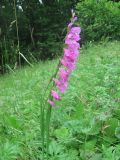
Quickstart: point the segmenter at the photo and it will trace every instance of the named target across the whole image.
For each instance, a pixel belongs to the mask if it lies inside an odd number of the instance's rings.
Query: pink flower
[[[77,55],[78,57],[79,51],[77,50],[73,50],[65,48],[64,51],[64,57],[62,57],[68,61],[75,62],[77,59]]]
[[[65,81],[63,82],[67,81],[70,75],[70,72],[64,69],[65,68],[60,68],[59,71],[59,73],[58,73],[61,80]]]
[[[75,36],[75,34],[79,35],[81,31],[80,27],[72,27],[70,31],[70,33],[74,34]]]
[[[69,45],[67,46],[74,49],[79,49],[80,47],[79,43],[74,40],[72,40],[68,38],[67,39],[66,37],[65,44]]]
[[[67,87],[67,81],[57,80],[59,79],[54,79],[55,83],[57,87],[60,91],[62,93],[64,93],[66,91]]]
[[[77,22],[77,16],[74,16],[73,19],[73,24],[76,20]]]
[[[70,29],[72,27],[73,23],[72,22],[68,24],[68,28]]]
[[[69,30],[71,28],[75,21],[77,21],[77,17],[75,17],[77,16],[73,17],[72,22],[71,21],[68,25]]]
[[[71,62],[64,60],[66,59],[61,59],[61,64],[71,71],[74,70],[75,70],[75,63],[71,63]]]
[[[61,98],[60,97],[56,91],[52,90],[51,92],[51,96],[56,100],[60,100]]]
[[[54,79],[54,81],[57,87],[60,88],[61,88],[62,84],[61,83],[58,79]]]
[[[79,34],[74,34],[70,32],[68,36],[67,35],[67,39],[76,40],[74,41],[79,41],[80,39]]]
[[[48,102],[51,106],[55,106],[54,102],[50,100],[48,100]]]
[[[55,84],[59,92],[64,93],[66,90],[68,86],[68,82],[70,75],[73,70],[75,70],[76,66],[76,64],[79,53],[80,44],[78,42],[80,39],[80,35],[79,35],[81,31],[80,27],[73,27],[74,22],[78,19],[77,18],[73,13],[71,21],[68,25],[68,33],[65,39],[65,43],[67,46],[68,47],[64,48],[64,54],[60,62],[61,62],[61,66],[62,65],[57,74],[58,79],[54,79]],[[57,92],[53,90],[51,91],[51,95],[54,99],[55,100],[59,100],[61,99]],[[54,106],[54,102],[50,100],[48,100],[48,103],[52,106]]]

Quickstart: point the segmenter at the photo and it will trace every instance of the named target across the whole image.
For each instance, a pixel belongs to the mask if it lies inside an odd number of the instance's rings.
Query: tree
[[[42,0],[42,4],[40,0],[15,0],[16,4],[16,8],[18,23],[20,46],[21,51],[24,55],[24,56],[30,60],[31,58],[29,52],[30,51],[35,58],[40,59],[45,59],[52,58],[56,56],[61,53],[62,53],[62,45],[64,36],[66,33],[66,25],[70,19],[71,15],[71,9],[74,8],[74,7],[77,2],[77,0]],[[17,60],[18,62],[18,56],[16,53],[17,39],[18,41],[16,34],[16,27],[15,23],[16,23],[15,15],[14,0],[2,0],[1,4],[0,5],[0,41],[1,39],[0,46],[0,64],[3,68],[7,62],[7,64],[12,64],[13,67]],[[22,60],[23,64],[24,60]]]

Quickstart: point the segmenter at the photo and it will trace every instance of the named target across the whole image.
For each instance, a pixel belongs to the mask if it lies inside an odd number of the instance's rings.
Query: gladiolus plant
[[[42,107],[41,112],[41,128],[42,144],[43,160],[44,158],[44,148],[45,144],[46,144],[46,151],[48,156],[49,140],[49,134],[50,120],[52,107],[54,107],[56,106],[55,102],[61,100],[61,95],[65,93],[65,92],[68,87],[68,82],[72,72],[76,69],[76,64],[79,54],[80,45],[78,41],[80,40],[80,34],[81,30],[80,27],[75,27],[74,24],[76,20],[77,22],[77,18],[73,12],[72,16],[71,21],[68,25],[68,32],[65,39],[65,46],[66,46],[63,51],[64,51],[64,53],[59,63],[56,74],[55,75],[52,80],[53,82],[53,88],[50,92],[50,93],[47,103],[48,101],[48,107],[46,112],[45,112],[44,107]],[[46,143],[45,142],[44,139],[46,134]],[[47,114],[45,116],[45,113]],[[48,157],[47,158],[48,160]]]
[[[73,26],[75,21],[77,20],[77,17],[75,16],[73,16],[71,21],[68,26],[68,33],[65,40],[66,47],[64,49],[64,54],[60,62],[61,65],[57,74],[58,79],[53,79],[55,83],[57,91],[53,90],[51,92],[51,99],[53,100],[48,100],[48,102],[51,106],[55,106],[55,101],[57,101],[61,100],[61,98],[57,92],[58,91],[63,94],[66,90],[68,86],[68,81],[70,77],[72,71],[75,70],[76,66],[76,64],[79,53],[80,46],[78,42],[80,39],[80,34],[81,30],[80,27],[75,27]]]

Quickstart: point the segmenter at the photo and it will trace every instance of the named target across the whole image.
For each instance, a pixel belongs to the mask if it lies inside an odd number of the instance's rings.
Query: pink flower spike
[[[74,41],[79,41],[80,39],[79,34],[73,34],[71,31],[66,38],[67,39],[76,40]]]
[[[68,81],[70,76],[72,72],[72,71],[76,69],[76,63],[78,58],[80,46],[79,39],[80,41],[80,36],[81,28],[79,27],[74,27],[74,24],[76,20],[77,22],[77,17],[76,17],[74,12],[72,12],[72,16],[71,21],[68,25],[67,31],[68,31],[65,39],[65,43],[66,47],[64,49],[64,54],[61,59],[60,62],[61,64],[58,72],[57,72],[55,77],[53,78],[55,86],[55,90],[53,90],[51,91],[51,95],[53,99],[53,102],[52,100],[48,100],[48,103],[52,106],[56,105],[54,103],[55,99],[57,101],[61,100],[61,96],[60,98],[59,93],[60,95],[65,92],[68,87]],[[58,93],[55,91],[56,89],[58,92]],[[55,79],[56,78],[58,79]]]
[[[60,100],[61,98],[60,97],[56,91],[52,90],[51,92],[51,96],[56,100]]]
[[[54,81],[55,83],[59,90],[60,87],[61,89],[62,84],[58,79],[54,79]]]
[[[76,15],[73,19],[73,24],[76,20],[77,22],[77,17]]]
[[[50,100],[48,100],[48,102],[51,106],[55,106],[54,102]]]
[[[81,28],[79,27],[72,27],[70,32],[74,34],[78,34],[79,35],[81,31]]]
[[[68,28],[70,29],[72,27],[73,23],[72,22],[68,24]]]
[[[56,85],[60,92],[63,93],[66,91],[67,87],[67,81],[60,80],[54,79]]]
[[[68,25],[69,30],[71,28],[75,21],[77,21],[77,16],[75,16],[74,18],[73,16],[72,23],[71,21]]]
[[[70,71],[75,70],[76,66],[75,67],[75,63],[70,63],[72,62],[67,61],[64,59],[62,59],[61,62],[61,64],[70,70]]]
[[[60,79],[64,81],[68,81],[69,75],[70,77],[70,72],[64,69],[65,68],[60,68],[59,71],[59,75]]]
[[[63,59],[67,59],[65,60],[72,62],[70,63],[75,62],[76,62],[79,52],[78,50],[73,50],[73,51],[69,49],[64,48],[64,55]]]
[[[79,49],[80,47],[79,43],[74,40],[72,40],[68,38],[65,39],[65,44],[69,45],[67,46],[74,49]]]
[[[60,92],[63,93],[66,91],[68,85],[67,82],[63,82],[62,86],[61,87],[60,89],[59,87]]]

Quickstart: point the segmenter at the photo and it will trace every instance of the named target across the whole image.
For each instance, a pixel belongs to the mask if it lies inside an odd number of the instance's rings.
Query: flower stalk
[[[49,141],[50,133],[49,135],[50,129],[50,123],[52,107],[54,107],[56,101],[60,101],[61,99],[61,94],[64,94],[68,87],[68,82],[72,72],[76,69],[76,64],[79,53],[80,45],[78,41],[80,40],[80,35],[79,35],[81,31],[80,27],[75,27],[73,26],[77,18],[73,12],[72,15],[71,21],[68,25],[68,31],[67,35],[65,39],[65,43],[66,47],[64,48],[64,52],[63,56],[60,60],[55,73],[52,77],[50,81],[50,83],[53,82],[53,85],[48,98],[48,103],[46,112],[45,113],[45,108],[46,107],[42,106],[41,113],[42,116],[41,121],[41,135],[43,139],[42,144],[43,150],[42,148],[43,154],[43,160],[44,158],[44,151],[45,153],[44,147],[45,139],[46,137],[46,146],[47,160],[48,160],[49,155],[49,145],[50,139]]]
[[[71,21],[68,25],[68,31],[67,35],[65,39],[65,43],[66,47],[64,49],[64,54],[60,61],[60,66],[56,75],[56,78],[53,78],[54,84],[55,82],[56,90],[51,90],[51,95],[52,99],[49,99],[48,102],[50,105],[51,106],[55,106],[55,101],[57,101],[61,100],[61,96],[58,94],[64,94],[68,87],[68,81],[73,70],[74,71],[76,68],[76,64],[79,53],[80,45],[78,41],[80,40],[80,34],[81,30],[80,27],[75,27],[73,26],[77,18],[74,13],[73,13]]]

